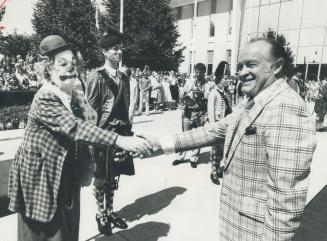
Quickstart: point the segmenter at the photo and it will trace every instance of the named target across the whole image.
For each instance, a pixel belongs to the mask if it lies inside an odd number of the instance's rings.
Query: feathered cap
[[[216,69],[214,74],[217,79],[221,79],[223,78],[225,74],[229,74],[230,73],[229,70],[229,66],[228,62],[224,61],[221,61],[218,65]]]
[[[102,49],[106,49],[111,47],[117,44],[122,42],[123,36],[121,33],[114,29],[110,27],[107,27],[102,36],[99,42],[99,44]]]

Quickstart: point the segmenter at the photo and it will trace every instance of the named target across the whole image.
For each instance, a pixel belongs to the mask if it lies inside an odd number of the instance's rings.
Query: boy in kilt
[[[108,28],[100,40],[100,46],[105,57],[105,62],[104,66],[91,72],[88,77],[86,90],[88,100],[91,105],[96,111],[99,117],[96,125],[103,129],[109,130],[124,136],[132,136],[131,126],[128,113],[129,107],[129,86],[128,77],[118,70],[119,63],[122,55],[121,48],[122,35],[118,31]],[[133,159],[130,153],[116,148],[97,148],[94,154],[96,165],[96,169],[94,183],[94,194],[98,207],[98,211],[96,216],[99,232],[106,235],[111,235],[113,226],[124,230],[128,227],[124,219],[118,216],[113,210],[113,203],[114,191],[118,189],[119,174],[134,175],[134,170]]]

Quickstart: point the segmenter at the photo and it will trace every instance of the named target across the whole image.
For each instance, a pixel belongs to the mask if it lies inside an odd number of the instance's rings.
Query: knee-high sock
[[[106,210],[109,215],[113,210],[113,202],[115,187],[114,188],[114,183],[108,183],[106,182],[104,186],[105,188],[105,198]]]
[[[93,195],[95,196],[97,207],[97,212],[98,216],[105,214],[107,207],[106,208],[105,197],[104,186],[94,186],[93,189]]]

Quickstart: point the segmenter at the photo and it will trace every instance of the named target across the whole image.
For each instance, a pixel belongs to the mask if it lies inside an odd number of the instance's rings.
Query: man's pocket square
[[[245,131],[245,135],[253,135],[257,133],[257,128],[252,126],[250,126],[246,128]]]

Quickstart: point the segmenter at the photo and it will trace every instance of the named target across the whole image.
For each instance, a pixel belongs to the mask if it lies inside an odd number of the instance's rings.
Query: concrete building
[[[177,18],[177,25],[181,35],[180,41],[186,48],[184,52],[185,60],[180,67],[180,71],[185,72],[191,72],[192,63],[202,62],[207,65],[207,73],[211,74],[221,60],[225,60],[231,63],[231,73],[237,72],[237,62],[239,55],[246,44],[250,39],[263,36],[269,28],[279,34],[283,34],[289,43],[288,47],[292,50],[295,59],[294,64],[302,68],[304,76],[310,79],[323,79],[327,77],[327,51],[326,47],[327,13],[326,15],[327,4],[327,0],[171,0],[171,6],[176,10]]]

